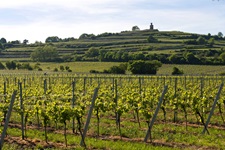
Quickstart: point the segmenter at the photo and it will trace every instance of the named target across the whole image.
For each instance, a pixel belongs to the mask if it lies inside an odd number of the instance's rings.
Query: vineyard
[[[223,140],[225,136],[225,123],[224,119],[225,111],[225,89],[223,86],[224,76],[130,76],[105,75],[67,74],[2,74],[0,77],[0,98],[1,133],[1,149],[47,149],[47,148],[60,149],[156,149],[225,149],[225,141]]]

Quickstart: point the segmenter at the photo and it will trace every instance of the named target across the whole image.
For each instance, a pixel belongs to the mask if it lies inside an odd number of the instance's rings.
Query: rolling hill
[[[221,62],[219,57],[225,50],[225,39],[216,35],[213,36],[209,34],[205,35],[175,31],[142,30],[138,30],[136,31],[125,31],[118,33],[103,33],[99,35],[87,34],[81,35],[79,39],[61,39],[57,37],[57,41],[48,42],[44,43],[26,44],[6,44],[5,49],[1,51],[0,57],[3,61],[3,59],[13,59],[23,61],[30,61],[30,55],[37,47],[46,45],[47,44],[52,45],[56,47],[59,54],[63,61],[99,61],[99,55],[91,56],[87,56],[87,50],[93,49],[104,52],[105,59],[100,60],[103,61],[124,61],[138,59],[144,59],[146,60],[157,59],[164,63],[187,64],[220,64]],[[185,60],[187,56],[186,55],[191,53],[191,55],[199,60],[197,61],[193,59],[189,60]],[[121,58],[124,53],[130,56],[126,60]],[[53,37],[49,37],[50,39]],[[176,58],[172,57],[176,56]]]

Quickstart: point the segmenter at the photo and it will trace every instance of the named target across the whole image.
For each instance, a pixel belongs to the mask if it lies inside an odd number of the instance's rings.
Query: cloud
[[[5,1],[2,1],[0,7],[0,36],[4,36],[10,40],[15,40],[17,39],[22,40],[27,39],[31,42],[37,41],[44,41],[49,36],[58,36],[62,38],[71,37],[78,37],[83,33],[90,33],[99,34],[105,32],[118,32],[126,30],[131,30],[132,26],[137,25],[142,29],[149,28],[150,21],[154,23],[156,28],[160,30],[177,30],[200,33],[207,33],[209,32],[214,33],[221,31],[225,33],[224,28],[225,21],[224,20],[225,14],[224,10],[225,6],[224,2],[217,2],[201,0],[192,0],[188,1],[178,0],[125,0],[121,1],[117,0],[19,0],[9,0]]]

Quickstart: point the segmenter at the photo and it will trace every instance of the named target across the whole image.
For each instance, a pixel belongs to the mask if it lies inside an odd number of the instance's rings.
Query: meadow
[[[0,73],[36,73],[34,72],[42,73],[46,72],[53,73],[58,73],[54,71],[54,69],[57,68],[59,73],[69,73],[65,71],[67,70],[61,71],[60,70],[60,66],[64,66],[64,67],[68,66],[72,71],[71,73],[90,73],[90,70],[104,71],[104,70],[108,69],[113,66],[117,66],[122,63],[116,62],[69,62],[61,63],[49,62],[43,63],[45,62],[42,62],[38,63],[40,67],[44,71],[39,71],[35,70],[31,71],[21,70],[0,70]],[[225,72],[225,67],[222,65],[188,65],[168,64],[164,64],[159,68],[157,72],[157,75],[171,75],[174,67],[176,67],[183,71],[185,76],[186,75],[217,75],[221,74]],[[34,67],[36,63],[34,62],[30,62],[31,66]],[[131,74],[130,72],[126,72],[127,74]],[[4,63],[4,59],[0,59],[3,61]]]

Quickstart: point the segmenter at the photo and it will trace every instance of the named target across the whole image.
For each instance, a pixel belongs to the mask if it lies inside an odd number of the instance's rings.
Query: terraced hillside
[[[15,59],[18,58],[26,60],[30,58],[30,54],[39,46],[50,44],[56,47],[59,53],[63,60],[76,61],[76,60],[83,61],[124,61],[136,59],[147,59],[145,60],[157,59],[165,63],[189,63],[184,61],[185,57],[184,54],[191,53],[199,60],[205,64],[218,63],[222,61],[217,57],[224,52],[225,48],[225,39],[221,37],[216,36],[195,34],[175,31],[141,30],[139,31],[124,31],[120,33],[104,33],[96,36],[92,34],[85,34],[81,35],[79,39],[67,40],[65,43],[65,40],[59,38],[59,40],[55,42],[51,42],[30,44],[10,44],[10,46],[5,46],[5,49],[1,51],[0,58],[11,58]],[[92,56],[87,56],[87,51],[91,49],[91,48],[97,50],[99,54]],[[178,62],[175,57],[174,60],[171,55],[173,55],[179,58]],[[121,57],[125,57],[124,54],[127,54],[127,59],[121,59]],[[101,52],[104,52],[104,56],[101,56]],[[104,57],[106,59],[100,59],[100,57]],[[153,38],[155,41],[150,40]]]

